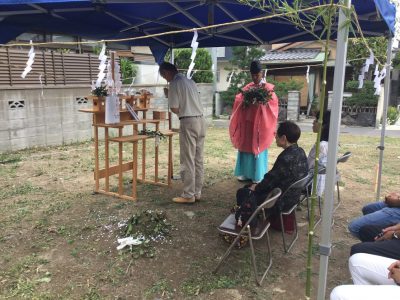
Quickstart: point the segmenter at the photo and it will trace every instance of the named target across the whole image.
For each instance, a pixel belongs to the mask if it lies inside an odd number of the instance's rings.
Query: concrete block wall
[[[43,89],[37,87],[13,88],[1,88],[0,93],[0,152],[17,150],[37,146],[48,146],[66,144],[87,140],[93,137],[92,120],[92,114],[77,111],[82,108],[91,108],[91,101],[85,101],[84,97],[90,93],[90,89],[86,86],[64,87],[47,87]],[[151,109],[168,110],[167,100],[163,95],[163,85],[142,86],[133,86],[137,89],[144,88],[151,91],[154,96],[151,101]],[[198,84],[199,90],[204,108],[204,112],[208,122],[212,123],[212,84]],[[179,121],[175,115],[173,121],[173,127],[179,127]],[[149,111],[147,117],[152,119],[152,112]],[[165,128],[169,125],[165,122],[160,128]],[[103,133],[100,129],[100,138]]]
[[[299,117],[300,103],[300,92],[298,91],[288,91],[287,111],[287,120],[297,121]]]
[[[4,89],[0,90],[0,112],[1,116],[0,131],[0,151],[16,150],[36,146],[45,146],[65,144],[89,139],[92,135],[91,118],[89,114],[78,113],[78,109],[88,107],[92,104],[80,99],[88,94],[88,87],[58,88],[50,88],[42,89],[34,87],[31,88],[27,87],[24,89]]]

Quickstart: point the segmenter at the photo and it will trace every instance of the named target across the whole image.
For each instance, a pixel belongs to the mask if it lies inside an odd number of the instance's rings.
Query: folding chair
[[[336,183],[338,202],[335,208],[334,209],[334,213],[340,205],[341,204],[340,191],[339,186],[340,174],[337,170],[336,173]],[[350,152],[345,152],[342,156],[337,159],[337,164],[346,162],[350,157],[353,154]],[[318,196],[318,201],[320,216],[321,216],[321,197]],[[327,168],[323,167],[319,170],[319,174],[326,174],[326,169]],[[314,228],[319,224],[322,219],[321,217],[320,217],[316,223],[314,224]],[[334,221],[332,219],[332,226]]]
[[[340,205],[341,204],[340,191],[339,186],[340,174],[338,171],[337,174],[336,183],[337,187],[338,203],[334,209],[334,213]],[[351,157],[352,153],[350,152],[345,152],[342,156],[337,159],[337,164],[347,162],[350,157]]]
[[[288,253],[298,238],[298,229],[296,215],[296,209],[297,207],[300,203],[300,197],[298,200],[293,206],[286,210],[281,211],[279,215],[280,219],[281,228],[283,244],[284,249],[285,253]],[[294,215],[294,236],[292,240],[290,241],[289,245],[287,245],[285,237],[285,228],[283,218],[283,216],[291,215],[293,213]],[[293,192],[291,191],[296,190],[302,191],[310,181],[311,177],[312,179],[312,174],[307,174],[306,176],[290,185],[288,189],[281,195],[281,199],[282,198],[289,192]]]
[[[268,231],[270,224],[265,215],[264,209],[269,208],[275,205],[275,203],[281,194],[281,190],[279,188],[275,188],[267,197],[265,201],[259,206],[257,208],[243,227],[236,226],[235,214],[230,214],[218,228],[218,231],[223,234],[228,234],[236,237],[223,256],[215,269],[213,273],[217,272],[222,264],[227,258],[241,237],[246,236],[248,237],[251,252],[253,268],[256,281],[258,285],[261,285],[267,274],[272,264],[272,260],[270,243]],[[261,240],[265,234],[267,239],[268,261],[268,266],[259,279],[256,262],[256,258],[253,244],[253,240]],[[250,225],[253,219],[257,217],[262,211],[262,220],[259,220],[256,227],[251,228]]]
[[[314,173],[314,169],[313,168],[309,170],[310,179],[308,183],[306,185],[306,189],[305,187],[306,193],[307,193],[305,199],[308,201],[306,202],[307,208],[307,219],[310,220],[310,205],[309,201],[311,194],[310,196],[310,191],[312,192],[313,177]],[[323,166],[319,166],[318,171],[318,175],[322,175],[326,174],[326,168]],[[319,211],[321,217],[321,196],[319,196],[317,195]],[[314,228],[315,228],[321,219],[320,217],[317,222],[314,224]],[[304,201],[304,199],[300,202]]]

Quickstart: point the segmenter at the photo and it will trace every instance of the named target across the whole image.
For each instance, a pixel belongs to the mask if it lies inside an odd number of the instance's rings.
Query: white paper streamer
[[[380,76],[381,80],[385,78],[386,76],[386,69],[387,65],[385,63],[385,65],[380,73]]]
[[[105,76],[105,72],[104,72],[107,65],[106,63],[107,59],[107,55],[105,55],[106,47],[104,42],[100,53],[98,58],[100,61],[100,63],[98,69],[100,70],[98,74],[98,76],[95,87],[100,87],[101,85],[101,83]]]
[[[266,80],[267,74],[268,69],[266,68],[264,72],[264,77]]]
[[[379,76],[379,72],[378,65],[375,66],[374,76]]]
[[[231,80],[234,72],[232,71],[230,74],[230,75],[228,79],[228,85],[232,84],[231,83]]]
[[[114,81],[113,78],[112,73],[111,60],[109,60],[107,64],[107,71],[106,78],[105,82],[108,87],[110,94],[117,94],[120,92],[122,85],[120,71],[120,67],[117,61],[114,61]]]
[[[375,73],[374,81],[374,85],[375,91],[374,95],[380,95],[381,89],[381,82],[386,76],[386,69],[387,65],[385,64],[382,69],[381,72],[377,71],[377,67],[376,69],[374,75]]]
[[[392,49],[399,48],[400,34],[400,1],[396,0],[390,0],[391,3],[395,6],[396,12],[394,30],[395,28],[394,36],[392,42]]]
[[[366,59],[364,66],[361,68],[359,78],[358,76],[359,84],[358,89],[361,89],[363,86],[363,82],[365,78],[365,72],[366,74],[369,70],[370,65],[373,65],[374,63],[374,55],[372,51],[370,49],[370,57]],[[376,69],[375,72],[376,74]]]
[[[28,73],[32,70],[32,65],[34,62],[35,55],[34,48],[32,44],[32,40],[30,40],[31,47],[29,52],[28,54],[28,58],[29,56],[27,63],[26,61],[26,66],[22,74],[21,75],[22,78],[25,78]]]
[[[363,86],[364,77],[364,73],[363,72],[358,76],[359,86],[358,84],[358,89],[361,89]]]
[[[310,67],[308,64],[306,74],[306,81],[308,85],[309,82],[309,75]]]
[[[199,43],[197,42],[198,34],[196,29],[194,32],[194,35],[191,44],[192,49],[191,60],[192,61],[190,65],[189,66],[187,73],[187,78],[190,79],[191,79],[194,74],[195,73],[191,74],[195,64],[194,61]]]
[[[368,64],[368,68],[369,70],[369,65],[373,65],[374,63],[374,54],[370,49],[370,57],[367,59],[366,64],[367,66]]]
[[[187,73],[187,78],[191,79],[193,75],[192,72],[193,69],[195,65],[196,64],[192,61],[189,66]]]

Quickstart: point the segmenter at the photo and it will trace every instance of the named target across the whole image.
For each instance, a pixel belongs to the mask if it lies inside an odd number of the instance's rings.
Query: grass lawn
[[[171,188],[138,184],[138,200],[134,202],[92,193],[94,187],[93,170],[94,162],[92,141],[57,147],[31,149],[0,154],[0,298],[21,299],[253,299],[303,299],[305,284],[307,243],[307,214],[305,208],[298,212],[299,238],[290,254],[284,254],[280,232],[271,231],[273,265],[262,287],[256,286],[251,272],[249,248],[234,250],[231,257],[216,276],[211,273],[228,245],[218,236],[216,228],[227,215],[235,200],[235,192],[241,185],[233,176],[236,154],[230,143],[227,129],[208,128],[205,150],[205,184],[201,201],[192,205],[176,205],[170,199],[180,193],[181,183],[175,180]],[[342,204],[336,212],[332,229],[333,246],[328,275],[328,294],[335,285],[352,282],[346,266],[350,246],[357,242],[347,231],[348,221],[359,215],[364,204],[375,200],[375,185],[379,138],[343,134],[340,138],[339,155],[349,150],[354,154],[348,162],[340,165]],[[142,216],[144,210],[163,211],[170,226],[168,238],[160,242],[151,242],[132,250],[116,250],[117,239],[123,235],[123,227],[118,227],[134,215]],[[382,193],[400,190],[400,139],[386,138],[382,182]],[[299,144],[308,152],[315,140],[315,134],[303,133]],[[167,143],[161,142],[160,174],[166,178],[165,152]],[[174,174],[179,175],[178,141],[174,138]],[[280,151],[274,144],[269,151],[269,163],[272,165]],[[313,283],[317,287],[319,256],[315,252]],[[127,192],[130,187],[130,173],[124,173],[124,185]],[[117,147],[113,145],[110,150],[113,162],[117,161]],[[320,226],[316,229],[315,251],[318,247]],[[126,147],[124,157],[129,158],[131,151]],[[113,178],[110,183],[115,190],[117,179]],[[150,157],[147,173],[151,174],[152,167]],[[149,147],[149,157],[153,154]]]

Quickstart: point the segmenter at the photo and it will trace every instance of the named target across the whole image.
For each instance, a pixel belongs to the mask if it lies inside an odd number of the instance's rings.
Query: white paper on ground
[[[139,245],[143,243],[143,239],[138,238],[134,239],[132,238],[134,237],[128,237],[126,238],[122,238],[117,240],[120,245],[118,247],[117,245],[117,250],[120,250],[126,247],[126,246]]]

